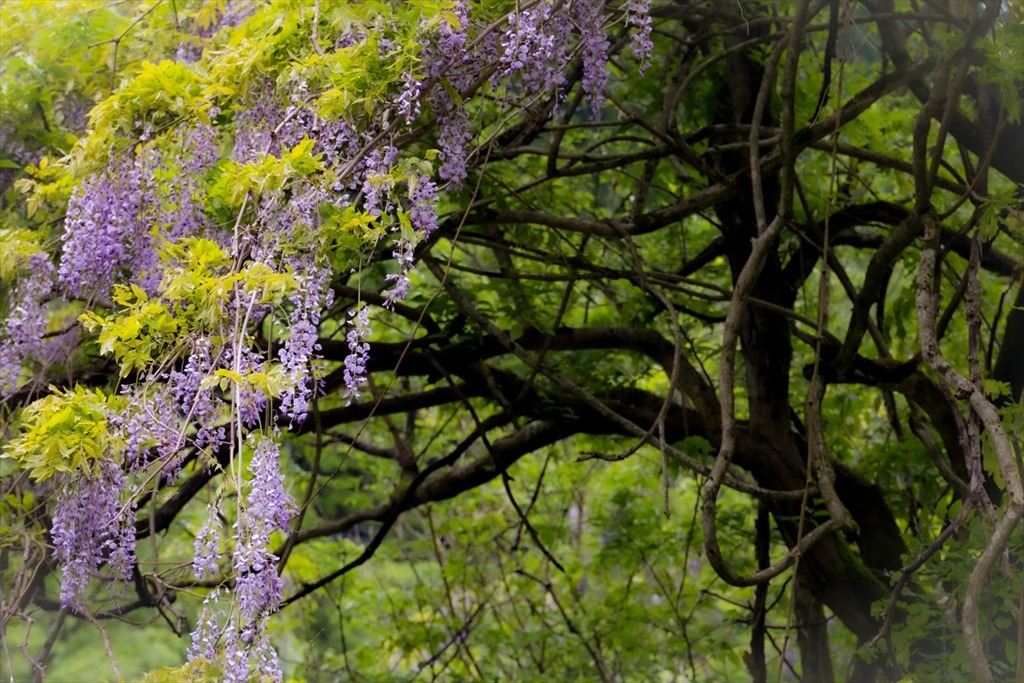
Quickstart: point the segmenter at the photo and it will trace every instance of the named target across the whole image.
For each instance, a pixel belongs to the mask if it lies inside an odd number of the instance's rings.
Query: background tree
[[[1024,326],[1020,280],[1024,18],[1020,3],[576,1],[257,2],[158,0],[133,6],[68,2],[58,24],[34,2],[4,2],[0,387],[4,399],[2,653],[13,677],[89,671],[189,680],[438,678],[539,680],[766,679],[1021,679],[1024,669],[1020,438]],[[163,628],[184,639],[121,670],[118,649]],[[82,651],[90,636],[104,643],[109,665]]]

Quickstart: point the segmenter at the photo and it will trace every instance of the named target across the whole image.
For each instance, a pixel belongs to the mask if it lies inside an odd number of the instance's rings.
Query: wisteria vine
[[[195,537],[192,568],[197,579],[221,583],[207,596],[189,654],[193,661],[217,662],[226,680],[247,681],[255,672],[278,681],[282,674],[265,626],[281,603],[283,584],[271,546],[273,534],[286,533],[297,508],[286,488],[277,434],[305,423],[321,386],[320,337],[324,323],[338,321],[349,352],[342,364],[345,402],[359,402],[366,383],[374,315],[389,316],[415,286],[416,250],[438,235],[441,195],[461,191],[479,157],[473,107],[467,104],[479,90],[511,112],[542,99],[557,102],[567,95],[569,66],[575,57],[582,70],[580,86],[595,120],[603,117],[611,13],[602,0],[526,3],[505,17],[473,16],[467,0],[449,4],[441,21],[425,15],[402,40],[396,25],[350,26],[337,35],[309,37],[318,52],[352,53],[361,59],[407,65],[383,86],[359,82],[379,99],[343,91],[309,65],[253,77],[237,90],[193,95],[212,98],[188,115],[163,116],[143,107],[91,150],[103,149],[102,163],[85,164],[69,192],[57,264],[41,252],[30,257],[8,298],[6,322],[0,333],[0,396],[16,392],[23,363],[41,356],[53,297],[88,306],[101,353],[114,356],[123,376],[133,377],[102,420],[110,453],[96,468],[60,473],[52,537],[61,572],[61,602],[71,610],[86,614],[88,586],[108,566],[107,578],[128,581],[135,570],[135,509],[161,485],[173,485],[185,467],[222,471],[230,485],[213,500]],[[180,66],[218,59],[202,47],[258,12],[246,3],[231,3],[214,25],[184,24],[193,37],[177,53]],[[647,0],[629,0],[622,9],[641,71],[650,64],[652,27]],[[362,300],[335,301],[335,284],[347,278],[362,287],[377,278],[379,307]],[[386,272],[371,263],[381,253],[392,256]],[[234,533],[225,538],[217,518],[229,519]],[[412,143],[426,135],[429,153]],[[333,110],[346,97],[358,103]]]

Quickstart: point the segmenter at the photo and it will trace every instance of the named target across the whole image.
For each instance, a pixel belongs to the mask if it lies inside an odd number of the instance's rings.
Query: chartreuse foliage
[[[87,330],[97,333],[101,355],[112,355],[119,362],[122,377],[134,372],[148,372],[154,363],[180,352],[180,339],[189,335],[214,336],[230,322],[227,304],[239,295],[250,305],[279,304],[296,286],[295,279],[287,273],[276,272],[264,262],[250,262],[240,271],[233,271],[229,255],[215,243],[206,239],[189,238],[166,246],[160,255],[167,264],[160,299],[153,300],[137,285],[114,285],[112,302],[121,308],[104,317],[91,310],[80,318]]]
[[[49,395],[35,402],[23,412],[21,419],[23,433],[20,438],[8,445],[3,452],[3,457],[13,458],[39,483],[59,473],[82,472],[89,476],[97,472],[98,461],[102,459],[118,460],[119,446],[108,434],[108,413],[119,411],[125,402],[118,396],[106,396],[102,391],[78,386],[62,391],[53,386]]]
[[[31,257],[44,253],[38,239],[38,234],[33,231],[19,228],[0,228],[0,241],[4,243],[4,248],[0,255],[0,286],[11,286],[15,281],[20,271],[26,267]]]

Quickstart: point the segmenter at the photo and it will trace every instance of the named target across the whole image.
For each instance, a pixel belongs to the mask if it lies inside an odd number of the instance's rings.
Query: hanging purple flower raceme
[[[294,424],[300,424],[305,420],[312,391],[308,383],[309,365],[314,355],[319,349],[317,326],[312,319],[296,311],[292,316],[292,321],[289,327],[289,335],[279,353],[281,362],[291,386],[282,394],[281,409],[282,414],[290,418]]]
[[[503,79],[516,78],[525,97],[544,91],[558,93],[564,85],[564,67],[568,57],[567,48],[571,25],[563,6],[555,9],[548,3],[541,3],[508,15],[509,26],[500,38],[501,54],[498,70],[491,81],[496,88]]]
[[[433,98],[439,121],[439,129],[438,144],[441,151],[442,163],[438,171],[439,177],[455,186],[460,188],[467,175],[469,144],[473,139],[472,128],[468,113],[465,108],[454,104],[446,92],[443,96],[439,95]]]
[[[310,95],[308,84],[304,79],[292,83],[288,93],[288,104],[285,108],[283,119],[276,132],[277,145],[267,150],[269,154],[278,155],[281,150],[290,150],[300,143],[304,138],[312,135],[315,130],[318,117],[314,109],[309,105]]]
[[[257,672],[262,680],[281,681],[282,675],[279,663],[266,631],[269,617],[279,609],[284,585],[276,569],[277,558],[269,549],[274,531],[287,531],[290,520],[298,512],[293,499],[285,490],[278,444],[274,438],[253,432],[247,440],[254,451],[248,468],[251,476],[239,518],[234,523],[234,551],[232,564],[235,576],[234,601],[237,608],[227,614],[220,606],[220,592],[216,589],[205,599],[188,654],[191,661],[202,659],[217,660],[217,642],[223,642],[223,679],[233,682],[249,682]],[[212,511],[195,541],[196,557],[192,566],[199,578],[216,573],[219,556],[219,537],[211,521],[216,517]]]
[[[583,74],[582,87],[590,105],[592,117],[595,121],[600,119],[605,100],[606,65],[608,58],[609,42],[604,30],[604,16],[603,0],[578,0],[574,5],[576,22],[581,35],[583,64]]]
[[[324,266],[314,266],[307,269],[305,274],[297,277],[298,286],[290,298],[295,307],[290,316],[289,334],[278,354],[290,386],[281,395],[281,412],[297,424],[301,424],[307,415],[310,401],[316,388],[315,383],[311,379],[312,364],[319,356],[318,328],[321,312],[333,303],[333,292],[330,288],[331,268]]]
[[[400,236],[395,242],[395,246],[392,254],[398,266],[398,272],[386,275],[386,282],[392,283],[391,287],[382,292],[385,297],[383,307],[393,309],[396,301],[403,300],[407,297],[409,285],[409,273],[413,266],[414,260],[414,254],[412,242]]]
[[[134,505],[123,505],[120,498],[125,488],[125,476],[120,466],[109,460],[103,460],[98,463],[98,472],[91,475],[81,471],[63,475],[57,490],[57,502],[52,525],[52,534],[55,555],[62,569],[60,590],[62,606],[81,611],[85,609],[82,599],[89,582],[105,561],[111,568],[116,578],[128,583],[135,563],[135,534]]]
[[[365,340],[371,332],[369,318],[369,307],[364,305],[358,312],[354,310],[349,311],[350,318],[349,322],[350,328],[346,336],[349,352],[344,361],[344,370],[343,375],[346,388],[344,396],[347,405],[351,404],[352,399],[358,396],[361,385],[366,382],[367,363],[370,346]]]
[[[501,68],[495,75],[495,85],[502,78],[519,71],[542,69],[546,60],[552,52],[552,37],[544,29],[544,24],[550,16],[551,6],[547,3],[540,3],[521,11],[511,13],[508,17],[509,26],[501,37],[500,42],[503,52],[499,63]]]
[[[362,143],[359,135],[345,119],[327,121],[318,117],[314,128],[315,138],[314,152],[322,155],[325,166],[339,171],[347,166],[348,161],[358,156]],[[359,163],[344,177],[339,177],[329,186],[330,194],[323,199],[340,208],[346,208],[350,203],[350,193],[358,190],[362,185],[356,181],[363,165]]]
[[[106,295],[120,272],[141,273],[135,259],[141,254],[140,245],[149,245],[150,216],[146,215],[153,205],[151,151],[145,150],[129,160],[115,160],[105,172],[91,176],[73,190],[65,218],[63,253],[59,269],[59,279],[72,296]]]
[[[397,113],[402,122],[407,125],[411,124],[413,120],[419,116],[420,110],[420,99],[424,84],[411,73],[403,73],[403,86],[399,94],[397,101]]]
[[[219,608],[220,588],[213,590],[204,600],[203,605],[196,626],[193,630],[191,636],[192,643],[188,651],[188,658],[191,663],[200,658],[210,661],[217,660],[216,645],[221,633],[219,626],[219,617],[224,617],[224,611]]]
[[[437,229],[436,206],[437,195],[434,183],[425,176],[416,176],[408,181],[410,188],[409,196],[411,207],[409,214],[410,223],[417,234],[417,243],[427,239]],[[407,298],[410,281],[409,274],[414,265],[414,243],[405,237],[398,237],[392,254],[398,266],[398,271],[387,275],[385,280],[393,285],[384,291],[385,300],[383,304],[385,308],[393,309],[395,302]]]
[[[235,125],[235,142],[232,154],[232,158],[239,163],[250,163],[256,161],[272,150],[271,146],[273,131],[284,119],[284,109],[277,94],[273,81],[268,79],[251,88],[245,100],[233,109],[233,121]]]
[[[179,157],[181,170],[175,177],[169,192],[169,197],[157,219],[157,224],[164,227],[163,237],[171,242],[200,234],[208,225],[205,213],[206,198],[200,192],[202,179],[219,160],[220,154],[216,141],[216,130],[209,124],[196,123],[189,126],[182,132]],[[208,113],[212,116],[219,113],[215,110]]]
[[[10,292],[8,312],[3,326],[0,330],[0,399],[9,397],[16,388],[23,360],[40,357],[44,349],[43,337],[47,326],[46,301],[52,290],[54,278],[54,267],[45,254],[37,254],[30,257],[24,273]]]
[[[433,181],[426,176],[421,175],[410,181],[410,189],[409,196],[411,207],[409,214],[410,222],[414,230],[422,235],[421,240],[427,240],[437,228],[437,188]]]
[[[213,345],[206,337],[197,340],[183,370],[169,372],[168,381],[179,414],[191,424],[196,426],[195,445],[199,448],[207,448],[216,449],[225,442],[225,426],[216,424],[224,409],[224,401],[214,393],[213,387],[202,387],[203,381],[214,374],[216,367],[212,355]]]
[[[125,387],[122,393],[125,398],[127,407],[119,413],[111,413],[107,415],[108,431],[123,443],[125,459],[129,473],[136,473],[158,461],[164,481],[171,483],[177,477],[187,455],[186,442],[178,417],[179,413],[173,393],[175,388],[168,384],[159,384],[149,387],[141,384]]]
[[[249,468],[252,478],[241,516],[235,523],[235,550],[234,554],[235,596],[238,612],[234,627],[228,635],[225,650],[227,666],[226,677],[228,681],[249,681],[255,669],[275,680],[280,680],[280,670],[274,653],[265,632],[267,618],[279,609],[283,585],[275,565],[278,558],[268,549],[273,531],[287,531],[288,524],[297,511],[294,501],[284,488],[284,479],[280,469],[278,444],[273,438],[254,434],[249,440],[255,449]]]
[[[653,48],[653,43],[650,37],[652,26],[652,22],[650,14],[650,0],[628,0],[625,7],[627,27],[636,28],[631,37],[631,46],[633,55],[640,60],[639,72],[642,74],[650,65],[650,58]]]
[[[469,24],[469,7],[468,0],[456,0],[449,11],[457,21],[457,26],[453,26],[446,21],[441,23],[438,31],[437,44],[442,53],[449,55],[453,58],[458,58],[465,53],[465,48],[467,40],[467,31]]]
[[[115,162],[107,172],[92,176],[73,192],[65,221],[65,246],[60,271],[61,280],[73,295],[105,294],[119,275],[126,274],[151,296],[156,293],[161,279],[157,251],[165,239],[172,242],[202,233],[208,226],[205,211],[205,198],[201,193],[203,178],[219,159],[215,128],[209,124],[195,123],[178,129],[172,169],[155,146],[146,146],[130,160]],[[141,134],[144,140],[153,137],[148,125]],[[168,177],[158,185],[155,179],[159,171]]]
[[[388,186],[381,181],[380,177],[384,176],[390,172],[398,153],[397,147],[385,146],[380,149],[371,150],[367,155],[363,163],[364,179],[362,187],[363,197],[363,210],[370,215],[377,216],[389,212],[391,208]]]
[[[266,405],[266,395],[260,390],[245,382],[237,382],[237,394],[232,393],[233,408],[238,414],[242,424],[246,427],[251,428],[259,424],[261,414]],[[264,371],[263,358],[255,351],[247,347],[241,347],[238,353],[238,362],[235,361],[235,353],[230,349],[225,349],[223,367],[242,376]]]
[[[467,0],[459,0],[451,10],[459,22],[454,28],[447,22],[441,22],[433,43],[424,47],[421,56],[428,80],[436,83],[426,95],[436,117],[438,128],[438,146],[441,152],[440,178],[456,187],[460,187],[466,176],[468,146],[473,138],[472,128],[466,108],[454,100],[451,91],[441,83],[442,79],[456,92],[465,90],[479,75],[479,63],[465,47],[467,43],[467,31],[469,24],[469,10]]]
[[[192,566],[196,577],[201,580],[207,576],[215,576],[218,572],[218,561],[220,557],[220,538],[215,522],[217,518],[216,510],[211,508],[208,512],[205,523],[196,537],[194,544],[194,556]]]

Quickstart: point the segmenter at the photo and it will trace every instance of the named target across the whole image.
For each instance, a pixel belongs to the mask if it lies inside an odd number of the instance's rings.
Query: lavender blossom
[[[345,368],[343,375],[346,387],[345,395],[346,405],[350,404],[353,398],[358,396],[360,386],[366,382],[366,368],[369,356],[370,345],[364,340],[370,335],[369,310],[368,306],[363,306],[358,312],[349,310],[351,328],[346,336],[349,352],[344,361]]]
[[[373,176],[383,176],[389,173],[399,150],[392,146],[384,146],[383,148],[371,150],[364,161],[364,179],[362,187],[363,196],[363,208],[369,215],[380,215],[389,211],[391,207],[388,198],[388,187]]]
[[[290,386],[282,393],[281,412],[290,417],[293,423],[300,424],[304,421],[315,389],[314,383],[310,381],[312,362],[319,357],[318,326],[322,310],[330,306],[333,301],[333,292],[330,288],[331,269],[325,266],[306,267],[307,273],[298,277],[298,286],[290,299],[295,306],[290,317],[289,334],[279,354],[280,359]]]
[[[200,338],[196,342],[183,370],[169,373],[168,382],[179,414],[197,427],[195,445],[200,448],[216,448],[225,441],[225,427],[215,424],[223,411],[224,403],[210,388],[203,388],[201,383],[215,372],[215,364],[212,355],[212,344],[207,338]]]
[[[178,475],[186,455],[185,442],[178,423],[172,385],[160,384],[147,389],[144,385],[127,386],[122,393],[127,399],[127,407],[120,413],[112,413],[107,416],[109,432],[124,443],[124,453],[129,473],[138,472],[156,461],[160,462],[163,479],[170,484]]]
[[[384,291],[385,300],[383,304],[385,308],[393,309],[394,303],[407,297],[409,284],[409,273],[413,266],[414,253],[412,243],[403,237],[399,237],[396,241],[392,254],[398,266],[398,272],[386,275],[386,281],[393,283],[392,287]]]
[[[250,163],[264,156],[270,149],[273,131],[281,122],[284,116],[284,111],[279,100],[274,83],[269,78],[250,89],[247,98],[233,110],[233,121],[235,125],[235,141],[232,156],[238,163]]]
[[[408,73],[403,73],[403,86],[397,101],[398,109],[397,107],[398,115],[405,124],[410,124],[420,114],[420,99],[423,89],[423,82],[419,80],[412,74]]]
[[[653,48],[653,43],[650,37],[652,26],[652,22],[649,10],[650,0],[629,0],[625,6],[626,16],[626,26],[633,27],[637,30],[631,37],[632,52],[636,58],[640,60],[639,72],[642,74],[650,65],[650,58]]]
[[[429,238],[437,228],[436,207],[436,188],[431,180],[425,176],[418,176],[409,180],[411,209],[409,214],[410,222],[416,234],[416,243]],[[392,310],[396,301],[403,300],[407,297],[410,282],[409,273],[414,265],[414,242],[403,236],[396,239],[392,254],[398,266],[398,272],[386,275],[386,281],[392,283],[392,287],[383,292],[385,298],[384,307]]]
[[[259,424],[260,416],[266,405],[266,397],[263,392],[245,383],[239,383],[237,395],[233,397],[233,409],[237,411],[243,425],[251,428]],[[252,349],[245,347],[241,347],[238,351],[238,363],[235,362],[235,352],[230,349],[225,349],[223,367],[244,376],[250,374],[263,371],[263,359]]]
[[[467,176],[467,159],[469,143],[473,140],[472,128],[466,108],[454,105],[448,93],[434,97],[434,106],[438,113],[439,129],[438,145],[441,151],[442,163],[438,172],[442,179],[449,182],[455,187],[460,187]]]
[[[45,254],[37,254],[30,257],[24,274],[11,291],[9,311],[4,326],[0,330],[0,398],[6,398],[14,393],[20,373],[22,362],[27,359],[40,357],[44,348],[43,337],[47,325],[46,300],[51,291],[54,278],[54,268]]]
[[[208,225],[205,213],[205,197],[200,194],[201,180],[220,158],[215,129],[210,124],[192,124],[183,131],[181,136],[180,169],[168,191],[168,198],[156,220],[157,225],[164,226],[163,238],[173,242],[191,236],[199,235]]]
[[[134,514],[122,514],[121,494],[125,487],[125,476],[121,468],[110,460],[101,460],[97,476],[89,476],[79,471],[63,476],[62,485],[57,488],[57,503],[52,526],[52,534],[55,555],[62,569],[60,592],[62,605],[77,610],[84,610],[82,599],[89,582],[103,563],[107,562],[118,579],[128,582],[135,563],[135,535]],[[135,507],[128,505],[127,512],[133,511]]]
[[[438,33],[438,46],[443,54],[447,54],[453,58],[458,58],[466,54],[465,46],[467,39],[467,30],[469,23],[469,9],[468,0],[457,0],[449,10],[456,18],[459,26],[453,27],[447,22],[441,22]]]
[[[220,634],[220,630],[218,626],[218,616],[223,613],[215,608],[219,601],[220,593],[219,589],[215,589],[204,600],[203,606],[197,623],[191,634],[192,643],[188,651],[188,657],[191,662],[201,658],[213,662],[216,658],[216,643]]]
[[[219,535],[215,525],[216,515],[214,511],[210,510],[205,523],[196,537],[194,545],[195,553],[192,565],[195,576],[200,580],[207,576],[215,576],[218,572],[219,546]]]
[[[478,77],[479,65],[465,48],[469,23],[468,4],[467,0],[459,0],[451,10],[458,19],[458,27],[452,27],[446,22],[441,22],[433,44],[424,47],[421,55],[428,80],[437,81],[444,79],[457,91],[463,91]],[[429,92],[427,98],[435,113],[438,124],[438,143],[441,153],[442,164],[438,176],[456,187],[460,187],[466,175],[468,145],[473,139],[472,128],[466,109],[454,101],[450,91],[438,83]]]
[[[74,297],[107,293],[120,271],[140,272],[135,266],[136,245],[148,244],[149,224],[145,215],[147,205],[151,203],[148,187],[152,180],[152,169],[146,161],[137,157],[129,162],[115,161],[105,173],[91,176],[73,190],[65,220],[63,254],[59,269],[60,281]]]
[[[238,625],[229,632],[225,648],[228,681],[249,681],[256,666],[276,680],[280,680],[276,656],[265,634],[266,619],[279,609],[283,586],[275,565],[278,558],[269,550],[271,532],[286,531],[290,520],[297,511],[293,499],[284,491],[284,479],[280,470],[278,445],[274,439],[264,436],[255,436],[250,439],[254,446],[254,454],[249,466],[252,479],[242,515],[235,523],[235,541],[234,566],[236,581],[235,592],[238,609]]]
[[[605,69],[608,57],[609,42],[604,31],[604,19],[603,0],[578,0],[575,4],[577,26],[581,34],[583,58],[583,77],[582,86],[589,102],[593,120],[599,120],[605,101],[604,91],[606,79]]]
[[[410,182],[410,188],[409,197],[411,205],[409,216],[412,227],[422,235],[421,240],[427,240],[437,228],[437,188],[431,179],[425,176],[419,176]]]

